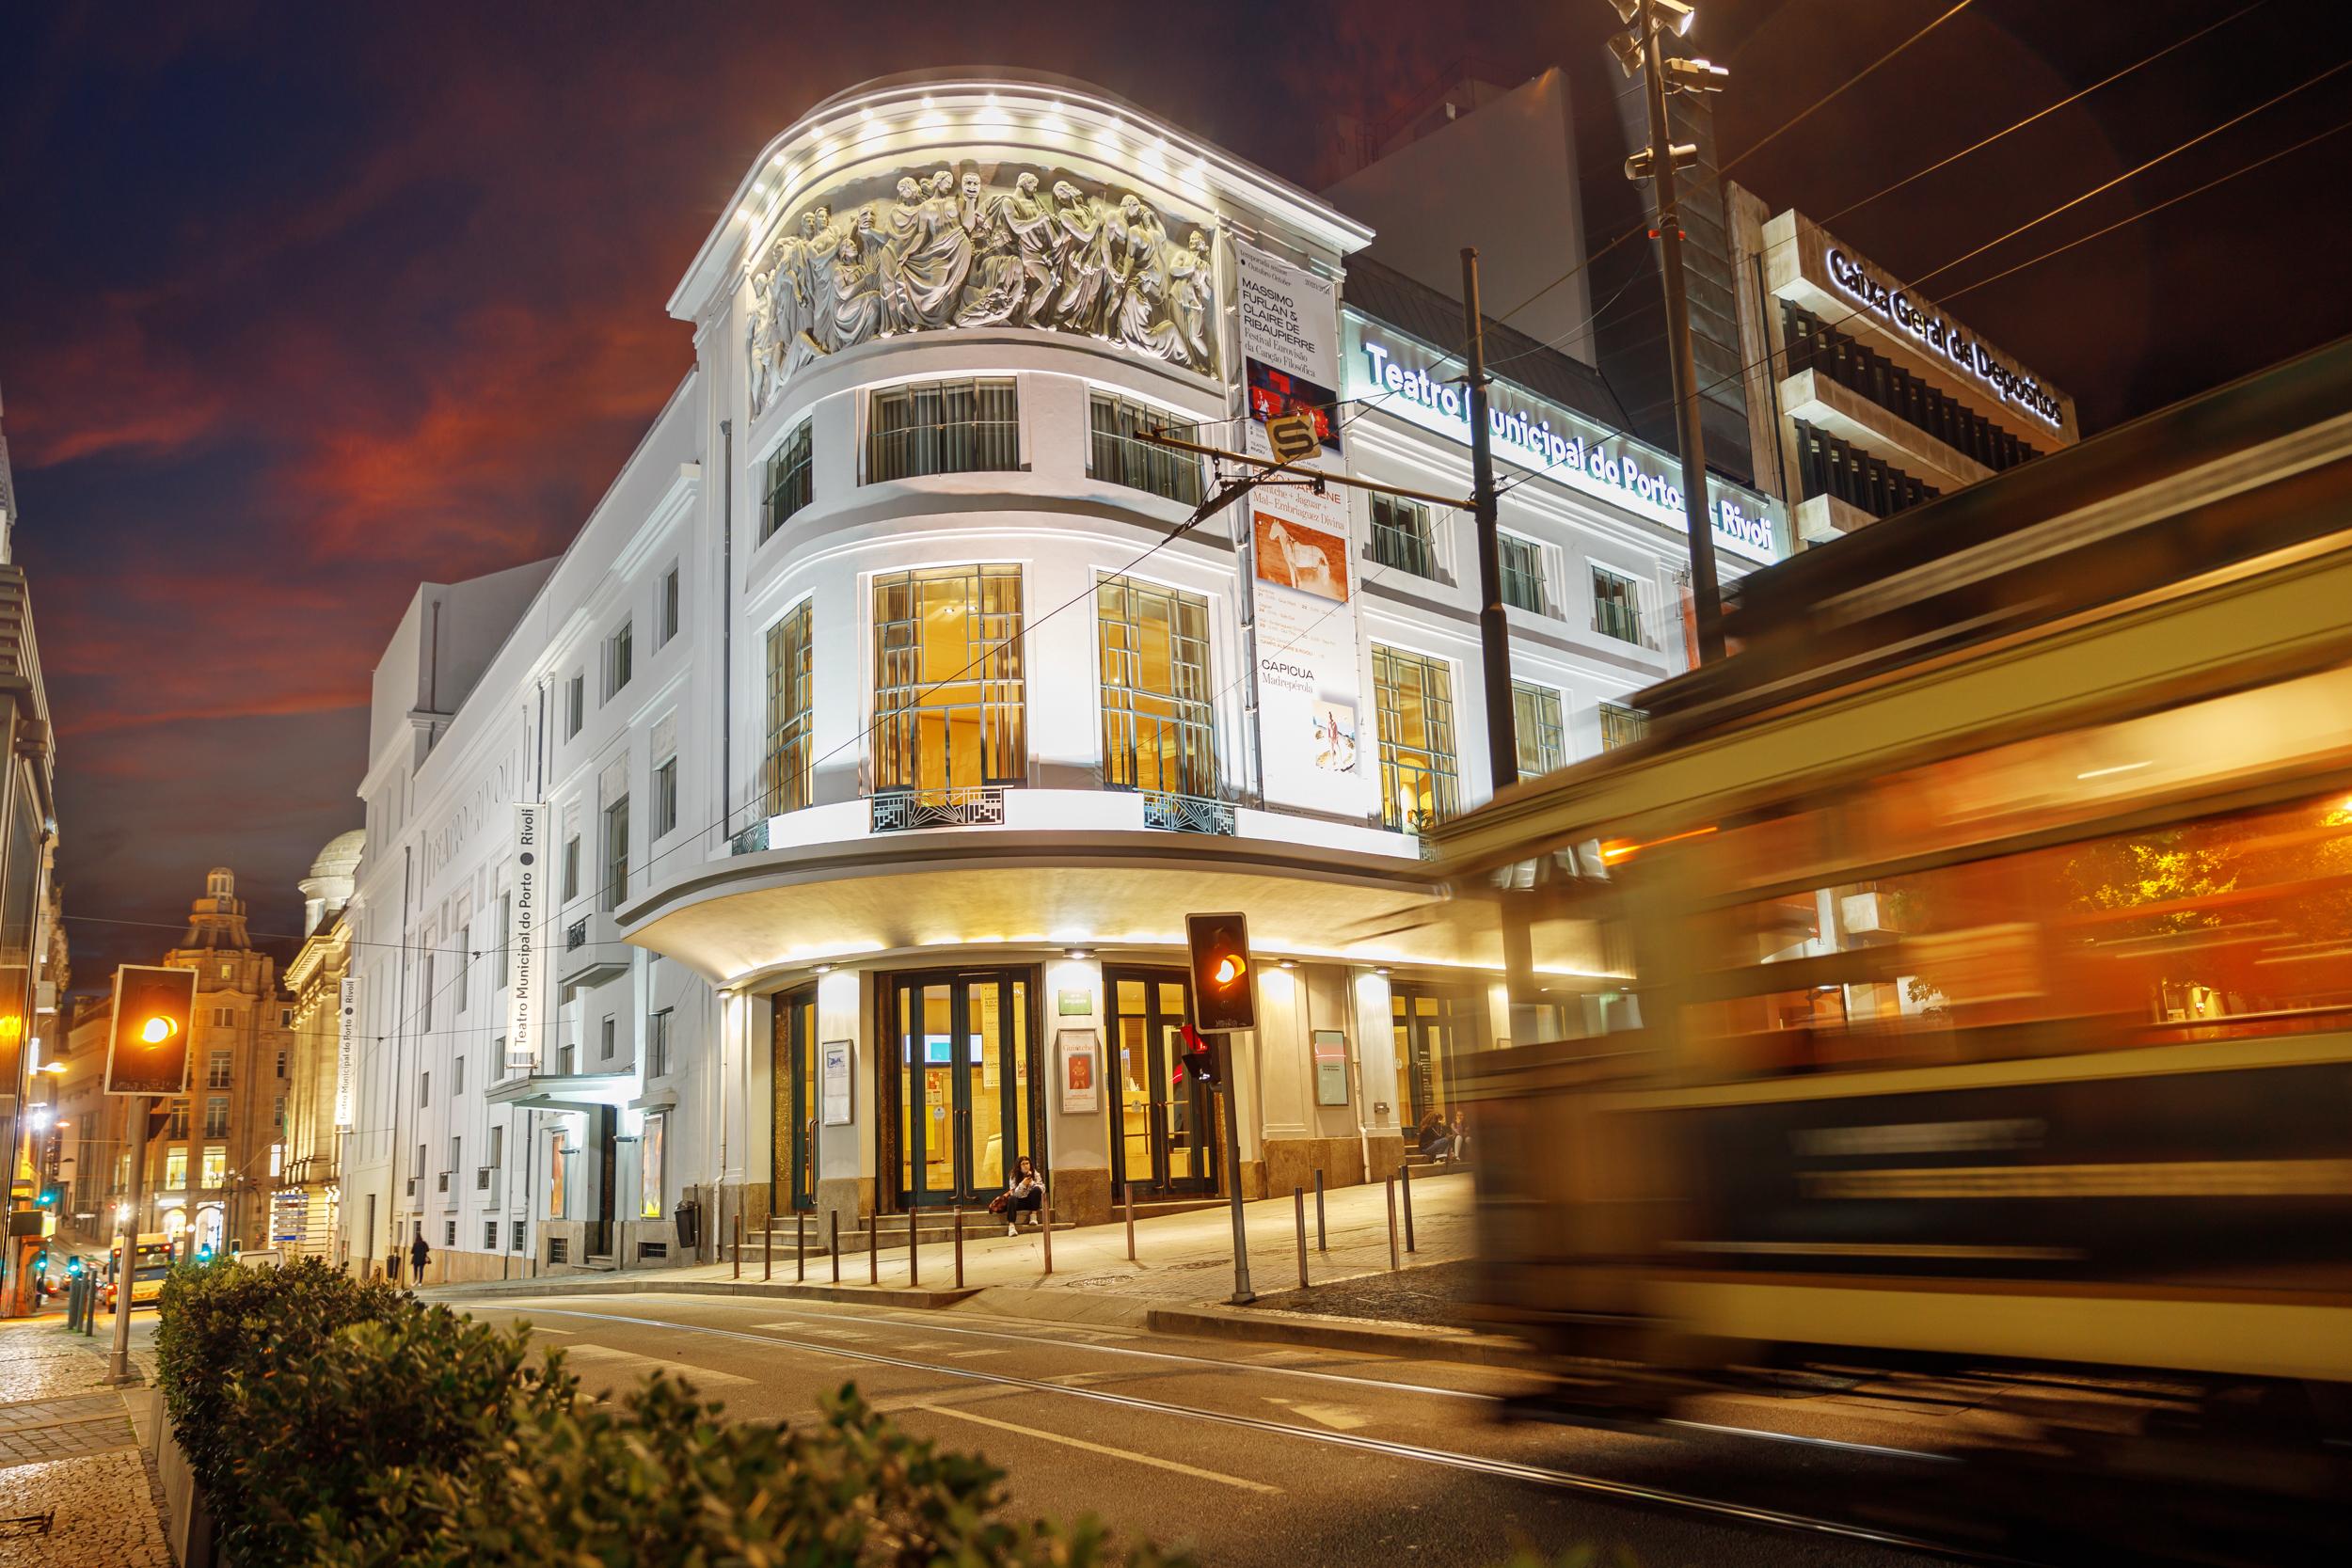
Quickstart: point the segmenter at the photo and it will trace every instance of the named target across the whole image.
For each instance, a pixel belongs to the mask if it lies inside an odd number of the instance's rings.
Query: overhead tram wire
[[[1917,181],[1935,173],[2143,69],[2264,7],[2269,0],[2256,0],[2060,99],[1962,149],[1840,208],[1818,221],[1823,228]]]
[[[2352,120],[2346,120],[2283,149],[2277,150],[2189,190],[2153,204],[2104,228],[2053,247],[2010,267],[1938,297],[1952,300],[2254,170],[2352,127]],[[2218,131],[2352,65],[2350,59],[2257,106],[2143,163],[2137,168],[2056,207],[2010,231],[2008,238],[2024,231],[2127,178],[2208,138]],[[1753,371],[1769,364],[1773,356],[1770,354],[1742,365],[1699,388],[1701,393],[1724,386]],[[1915,281],[1922,284],[1992,247],[1983,245],[1920,276]],[[1500,495],[1549,471],[1556,463],[1540,469],[1528,470],[1497,487]],[[1821,323],[1822,329],[1834,328],[1867,313],[1867,307],[1856,306],[1835,319]],[[1633,412],[1649,414],[1670,404],[1656,402]]]
[[[1724,175],[1896,57],[1970,5],[1972,0],[1959,1],[1904,40],[1737,155],[1718,166],[1718,177]]]

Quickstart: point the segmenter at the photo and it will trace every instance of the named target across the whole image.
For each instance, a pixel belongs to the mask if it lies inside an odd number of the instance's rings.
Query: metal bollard
[[[772,1280],[774,1219],[771,1213],[763,1223],[763,1282]]]
[[[1050,1201],[1050,1197],[1041,1207],[1043,1268],[1043,1274],[1049,1277],[1053,1272],[1052,1235],[1053,1229]]]
[[[1398,1248],[1396,1189],[1396,1179],[1391,1177],[1384,1180],[1387,1203],[1389,1244],[1391,1271],[1402,1268]]]
[[[1410,1166],[1400,1167],[1402,1189],[1405,1243],[1405,1251],[1409,1254],[1416,1251],[1410,1186]]]
[[[1327,1253],[1327,1238],[1326,1226],[1325,1185],[1325,1174],[1319,1167],[1314,1174],[1317,1251]]]
[[[796,1213],[796,1234],[795,1254],[796,1282],[805,1282],[805,1253],[807,1214],[803,1212]]]
[[[879,1233],[882,1215],[876,1214],[866,1225],[869,1268],[869,1285],[879,1286]]]
[[[837,1286],[840,1282],[840,1255],[838,1220],[840,1212],[834,1210],[828,1212],[832,1283]]]
[[[964,1287],[963,1212],[959,1205],[953,1212],[953,1245],[955,1282],[957,1289]]]
[[[908,1215],[909,1236],[909,1284],[911,1288],[919,1286],[918,1239],[919,1233],[919,1212],[911,1209]]]
[[[741,1276],[741,1253],[743,1242],[742,1216],[739,1209],[733,1219],[734,1252],[733,1277],[739,1280]]]
[[[1297,1268],[1299,1288],[1303,1291],[1310,1286],[1305,1228],[1305,1207],[1303,1187],[1295,1186],[1294,1191]]]
[[[1123,1204],[1125,1227],[1126,1255],[1130,1262],[1136,1261],[1135,1226],[1134,1185],[1131,1181],[1125,1183]]]

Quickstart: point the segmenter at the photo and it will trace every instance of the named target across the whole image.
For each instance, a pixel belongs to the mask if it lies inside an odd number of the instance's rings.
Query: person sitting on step
[[[1041,1176],[1031,1158],[1025,1155],[1018,1158],[1005,1194],[999,1201],[1008,1220],[1008,1236],[1016,1235],[1024,1213],[1035,1215],[1038,1228],[1042,1228],[1042,1210],[1045,1199],[1045,1186]]]

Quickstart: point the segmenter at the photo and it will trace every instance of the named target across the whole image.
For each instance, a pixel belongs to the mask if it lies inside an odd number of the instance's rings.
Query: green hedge
[[[166,1287],[158,1343],[167,1415],[221,1529],[221,1547],[238,1564],[419,1565],[742,1563],[789,1568],[908,1568],[918,1564],[1160,1568],[1184,1560],[1112,1542],[1090,1521],[1073,1528],[1007,1520],[999,1471],[901,1432],[845,1388],[810,1431],[723,1420],[722,1406],[659,1374],[613,1405],[585,1400],[553,1352],[540,1365],[524,1328],[500,1332],[310,1260],[252,1271],[224,1263],[184,1272]]]

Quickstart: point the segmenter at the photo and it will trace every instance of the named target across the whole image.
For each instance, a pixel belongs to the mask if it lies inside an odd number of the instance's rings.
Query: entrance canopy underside
[[[627,940],[692,967],[718,984],[736,985],[828,963],[941,954],[945,950],[1010,946],[1168,950],[1184,946],[1185,913],[1239,909],[1248,915],[1253,946],[1267,955],[1397,966],[1500,970],[1502,956],[1494,911],[1484,900],[1451,900],[1419,877],[1419,863],[1386,863],[1318,848],[1165,834],[1074,836],[954,831],[882,848],[866,839],[849,851],[800,848],[738,857],[621,911]],[[1597,944],[1589,954],[1557,946],[1539,957],[1539,966],[1563,974],[1598,972]]]

